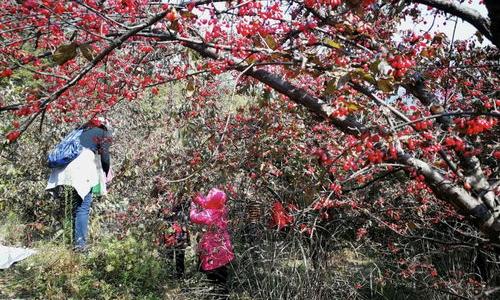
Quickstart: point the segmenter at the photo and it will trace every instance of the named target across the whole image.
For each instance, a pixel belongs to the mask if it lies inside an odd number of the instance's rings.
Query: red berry
[[[171,22],[175,21],[177,18],[177,17],[175,13],[176,12],[170,11],[172,12],[167,13],[166,18]]]
[[[6,137],[10,143],[14,142],[20,135],[20,131],[15,130],[17,131],[13,131],[7,134]]]

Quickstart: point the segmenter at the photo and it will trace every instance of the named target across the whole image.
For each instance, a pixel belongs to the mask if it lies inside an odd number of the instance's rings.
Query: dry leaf
[[[68,61],[75,58],[77,54],[77,44],[74,42],[71,43],[66,45],[62,45],[58,47],[52,56],[54,61],[59,65],[62,65]]]
[[[88,61],[92,61],[93,59],[93,53],[92,49],[89,44],[85,43],[80,45],[79,44],[79,48],[82,54]]]
[[[392,92],[394,88],[392,81],[389,79],[381,79],[377,81],[377,85],[379,89],[385,92]]]
[[[264,37],[265,43],[266,41],[267,46],[273,50],[275,50],[277,47],[278,46],[275,40],[271,35],[268,35]]]

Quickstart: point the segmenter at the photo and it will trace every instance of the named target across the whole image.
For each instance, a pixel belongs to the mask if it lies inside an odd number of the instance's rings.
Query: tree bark
[[[484,3],[488,11],[488,13],[490,20],[490,30],[492,34],[492,41],[496,46],[500,48],[500,1],[496,0],[484,0]]]
[[[437,170],[421,160],[405,155],[401,155],[399,159],[401,163],[416,169],[419,174],[423,175],[427,183],[433,191],[436,197],[455,206],[461,214],[469,218],[485,233],[494,241],[500,241],[500,223],[498,219],[498,212],[491,209],[479,199],[473,196],[467,191],[456,184],[444,178]]]

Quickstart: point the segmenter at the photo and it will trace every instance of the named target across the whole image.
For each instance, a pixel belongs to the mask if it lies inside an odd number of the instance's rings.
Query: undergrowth
[[[145,242],[141,242],[130,237],[120,241],[115,239],[103,241],[87,253],[78,254],[60,245],[46,244],[38,250],[37,254],[14,266],[11,270],[3,272],[2,277],[8,277],[8,281],[2,289],[3,296],[11,297],[43,299],[65,299],[69,298],[82,299],[158,299],[163,297],[164,289],[175,288],[174,284],[169,280],[170,268],[168,264],[163,264],[156,251],[151,249]]]

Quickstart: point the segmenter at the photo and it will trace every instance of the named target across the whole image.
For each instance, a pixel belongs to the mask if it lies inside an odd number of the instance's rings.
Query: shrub
[[[123,240],[108,239],[95,246],[88,254],[77,254],[63,247],[50,244],[46,244],[37,254],[20,263],[7,272],[0,274],[9,283],[2,287],[3,292],[0,296],[17,297],[26,297],[38,299],[65,299],[69,298],[84,299],[135,299],[139,297],[143,299],[161,299],[165,288],[170,286],[167,284],[170,268],[162,264],[156,251],[144,241],[138,241],[131,236]]]

